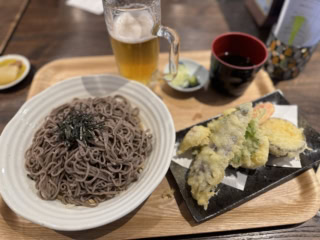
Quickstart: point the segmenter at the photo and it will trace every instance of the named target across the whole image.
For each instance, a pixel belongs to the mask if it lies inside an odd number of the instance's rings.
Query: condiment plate
[[[19,83],[26,77],[29,72],[31,67],[30,64],[29,60],[25,57],[21,55],[15,54],[8,54],[10,55],[0,56],[0,62],[1,62],[8,59],[12,59],[21,61],[22,63],[25,67],[25,69],[21,76],[16,79],[13,81],[9,83],[4,85],[0,85],[0,90],[7,89],[14,86]]]
[[[167,82],[170,87],[180,92],[193,92],[198,90],[204,87],[208,81],[209,79],[209,73],[207,69],[205,67],[198,63],[190,59],[181,58],[183,59],[179,59],[179,63],[181,63],[185,65],[188,70],[189,75],[194,75],[197,79],[199,83],[199,84],[193,87],[187,87],[185,88],[178,86],[173,85],[170,80]],[[163,73],[168,75],[169,71],[169,65],[167,64],[164,69]]]

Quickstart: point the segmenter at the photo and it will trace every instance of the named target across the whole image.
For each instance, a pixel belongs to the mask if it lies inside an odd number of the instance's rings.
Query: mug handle
[[[180,40],[179,36],[176,31],[168,27],[162,26],[160,26],[158,30],[156,35],[159,37],[163,37],[168,40],[169,44],[170,44],[169,61],[169,74],[165,75],[164,78],[165,80],[170,81],[174,79],[177,74],[179,61],[179,56]]]

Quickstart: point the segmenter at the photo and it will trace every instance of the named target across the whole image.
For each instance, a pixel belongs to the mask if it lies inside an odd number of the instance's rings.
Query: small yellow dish
[[[26,76],[30,70],[30,62],[24,57],[20,55],[14,54],[9,54],[11,55],[7,55],[0,57],[0,90],[9,88],[17,84],[23,80]]]

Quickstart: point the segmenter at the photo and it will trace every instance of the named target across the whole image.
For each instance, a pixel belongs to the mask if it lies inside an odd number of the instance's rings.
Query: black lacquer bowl
[[[190,187],[187,183],[187,175],[188,169],[172,161],[170,169],[175,179],[181,194],[189,210],[195,221],[199,223],[214,217],[239,206],[244,203],[294,178],[303,172],[313,167],[316,167],[320,160],[320,134],[313,129],[303,118],[298,111],[298,126],[304,129],[304,133],[306,137],[307,145],[313,150],[306,150],[300,154],[301,164],[302,168],[289,168],[266,165],[255,170],[241,169],[238,170],[246,173],[248,176],[245,188],[243,191],[221,183],[218,186],[219,193],[211,198],[207,210],[204,210],[202,206],[199,206],[195,200],[191,197]],[[283,95],[280,91],[276,91],[252,102],[254,105],[260,102],[271,102],[280,105],[290,105]],[[176,143],[180,143],[185,135],[192,126],[191,126],[176,133]],[[205,125],[216,117],[214,117],[196,125]]]

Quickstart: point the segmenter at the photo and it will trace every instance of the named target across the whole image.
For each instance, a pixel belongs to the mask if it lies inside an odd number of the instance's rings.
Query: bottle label
[[[274,35],[282,42],[290,46],[301,47],[308,47],[317,44],[320,39],[320,0],[307,0],[303,1],[297,0],[286,0],[282,8],[277,25],[274,29]]]

